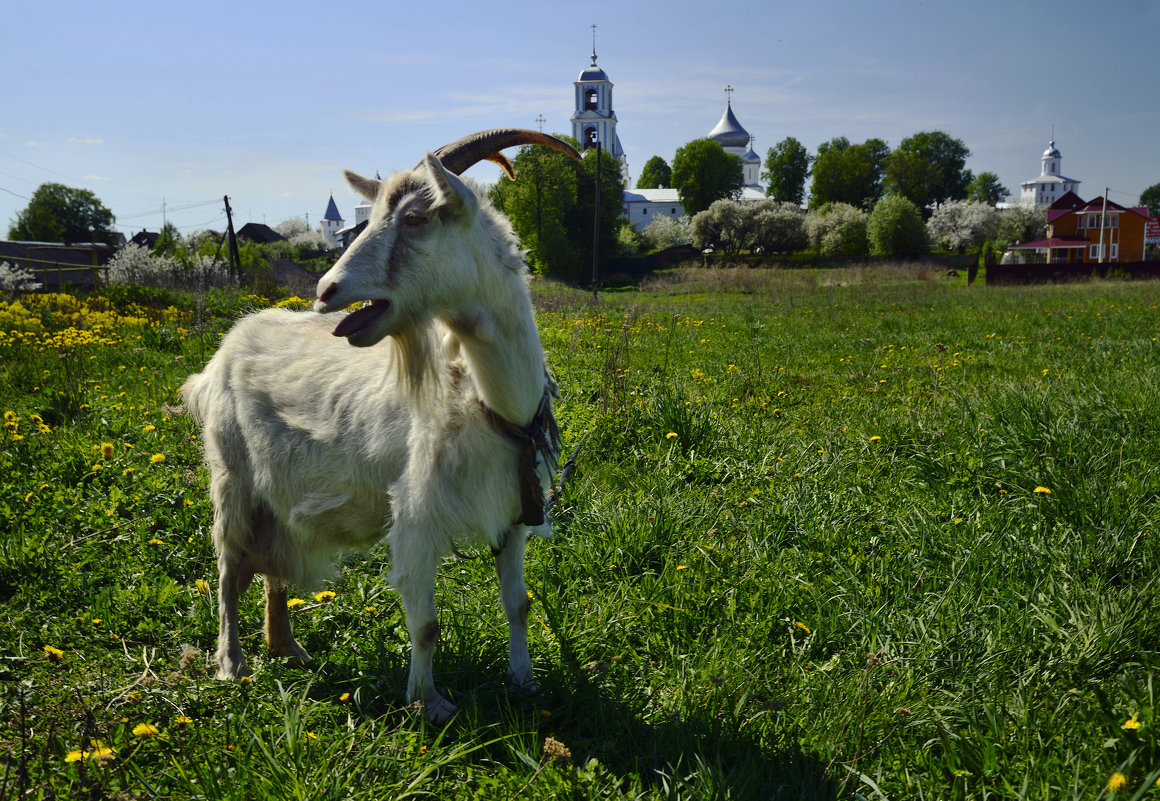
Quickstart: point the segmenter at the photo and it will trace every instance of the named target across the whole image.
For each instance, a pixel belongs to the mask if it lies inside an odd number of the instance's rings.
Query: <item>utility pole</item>
[[[598,278],[600,203],[601,188],[600,181],[600,170],[602,151],[602,143],[597,139],[596,148],[595,191],[594,204],[593,245],[592,284],[593,301],[598,301]]]
[[[1105,246],[1104,233],[1107,226],[1107,217],[1106,213],[1107,207],[1107,196],[1110,188],[1105,187],[1101,216],[1100,230],[1099,261],[1101,264],[1105,262]]]
[[[233,284],[240,284],[241,274],[240,259],[235,232],[232,219],[232,211],[229,202],[228,196],[223,196],[227,218],[227,229],[230,263],[230,279]]]

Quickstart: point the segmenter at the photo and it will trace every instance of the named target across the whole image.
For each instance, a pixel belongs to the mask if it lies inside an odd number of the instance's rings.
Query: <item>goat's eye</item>
[[[424,225],[427,223],[428,219],[426,215],[417,211],[409,211],[404,214],[404,223],[410,227],[419,227]]]

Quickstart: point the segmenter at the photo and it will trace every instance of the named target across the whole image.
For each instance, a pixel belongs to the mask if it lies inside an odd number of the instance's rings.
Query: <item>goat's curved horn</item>
[[[581,157],[576,150],[563,141],[542,132],[525,129],[494,129],[478,132],[438,148],[434,154],[448,171],[458,175],[482,160],[489,160],[500,165],[511,180],[515,180],[515,173],[510,162],[500,151],[510,147],[526,144],[537,144],[557,150],[579,161]]]

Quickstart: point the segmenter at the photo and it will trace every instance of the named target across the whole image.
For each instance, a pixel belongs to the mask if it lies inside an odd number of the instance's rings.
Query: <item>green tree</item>
[[[898,258],[915,258],[925,254],[930,250],[926,226],[918,207],[908,199],[899,195],[888,195],[876,203],[867,224],[867,236],[871,255]]]
[[[766,195],[777,201],[791,203],[800,207],[805,197],[805,182],[810,172],[811,157],[805,147],[795,138],[788,136],[768,151],[762,176],[768,183]]]
[[[898,148],[889,156],[886,166],[886,187],[888,191],[904,196],[920,208],[966,197],[968,184],[972,181],[971,173],[965,167],[966,158],[970,156],[970,151],[962,141],[940,131],[917,133],[902,140]]]
[[[520,149],[512,161],[518,176],[516,181],[501,180],[490,189],[489,196],[498,209],[508,216],[523,246],[529,249],[529,263],[535,273],[573,282],[582,282],[591,275],[595,189],[596,150],[586,151],[584,160],[578,163],[562,153],[544,147],[526,146]],[[622,214],[623,198],[619,161],[606,152],[602,152],[599,237],[600,252],[603,257],[612,257],[618,250],[617,229]],[[559,137],[577,148],[579,143],[568,137]]]
[[[182,238],[180,233],[176,226],[170,221],[166,221],[162,227],[157,240],[154,244],[153,251],[156,254],[173,256],[183,244]]]
[[[819,208],[828,203],[841,203],[861,208],[870,208],[882,196],[882,185],[886,159],[890,153],[889,148],[882,139],[872,138],[853,146],[846,137],[837,137],[819,146],[812,168],[813,178],[811,186],[810,208]]]
[[[994,207],[1010,195],[1009,189],[1002,185],[997,174],[993,172],[985,171],[973,177],[966,189],[966,198],[968,202],[985,204]]]
[[[115,217],[90,190],[72,188],[58,183],[44,183],[35,191],[27,207],[19,213],[9,229],[9,238],[15,240],[57,242],[68,244],[83,242],[100,242],[115,246],[117,237],[113,228]]]
[[[672,170],[666,161],[661,156],[652,156],[644,166],[636,184],[636,188],[647,189],[667,187],[671,186]]]
[[[716,200],[734,198],[738,196],[743,185],[743,169],[741,161],[737,156],[726,153],[719,143],[708,137],[691,141],[677,150],[672,167],[672,186],[676,189],[686,214],[692,216],[706,209]]]
[[[1141,205],[1146,206],[1152,216],[1160,216],[1160,182],[1147,188],[1141,193],[1139,201]]]

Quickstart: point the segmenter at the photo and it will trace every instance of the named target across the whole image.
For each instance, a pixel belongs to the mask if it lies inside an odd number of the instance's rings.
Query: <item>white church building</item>
[[[741,159],[743,171],[743,186],[739,197],[739,201],[753,201],[765,199],[764,191],[759,182],[761,160],[753,148],[754,139],[738,120],[731,107],[731,97],[734,90],[731,86],[726,88],[727,105],[721,119],[707,136],[719,143],[726,152]],[[680,202],[677,190],[670,187],[651,189],[626,189],[624,193],[624,209],[630,225],[640,231],[658,215],[679,219],[686,215]]]
[[[1036,178],[1021,182],[1021,193],[1020,204],[1032,207],[1048,207],[1069,192],[1077,193],[1080,181],[1063,176],[1060,172],[1061,156],[1053,136],[1041,159],[1041,174]]]

